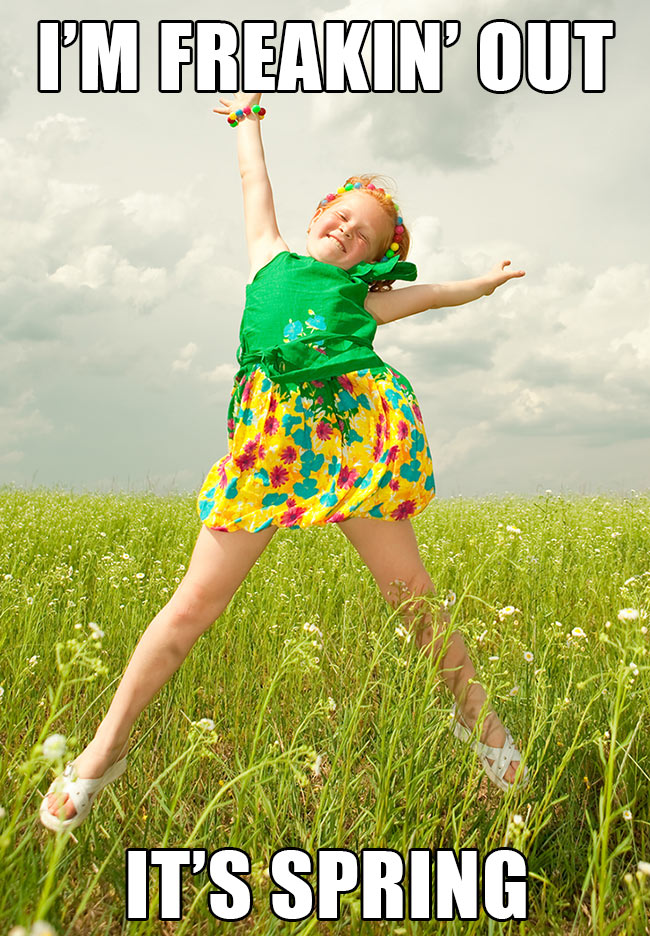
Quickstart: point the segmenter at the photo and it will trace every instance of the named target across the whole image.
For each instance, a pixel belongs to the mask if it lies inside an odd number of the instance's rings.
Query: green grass
[[[38,823],[39,801],[63,761],[78,754],[95,732],[141,632],[178,587],[199,530],[193,497],[103,496],[0,488],[0,737],[2,744],[0,924],[4,930],[46,919],[57,934],[200,934],[218,931],[269,933],[644,933],[650,898],[650,879],[637,872],[638,861],[650,861],[650,706],[647,617],[650,595],[650,496],[442,499],[413,521],[424,562],[441,595],[456,592],[452,624],[461,630],[490,699],[524,753],[533,777],[529,790],[505,795],[488,785],[476,759],[449,731],[450,697],[434,664],[395,631],[400,620],[347,540],[334,528],[278,532],[227,608],[135,724],[126,775],[101,793],[90,818],[69,836],[56,836]],[[339,923],[282,923],[269,912],[267,866],[275,850],[294,845],[315,856],[316,848],[393,848],[405,857],[409,848],[479,848],[480,855],[505,844],[521,849],[529,863],[529,921],[497,924],[482,914],[475,923],[359,922],[359,891],[344,898]],[[157,921],[157,872],[150,873],[150,922],[125,923],[125,848],[216,848],[239,847],[251,855],[254,910],[243,923],[217,925],[207,909],[208,874],[183,875],[183,921]],[[40,745],[55,732],[67,737],[68,750],[58,763],[46,761]],[[619,620],[621,609],[635,609],[639,618]],[[194,724],[205,718],[213,720],[214,730]],[[94,640],[90,621],[105,632]]]

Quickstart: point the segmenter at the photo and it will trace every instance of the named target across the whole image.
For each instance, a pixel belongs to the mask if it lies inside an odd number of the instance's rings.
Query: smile
[[[341,241],[334,235],[333,234],[329,234],[328,236],[335,240],[341,249],[345,252],[345,248]]]

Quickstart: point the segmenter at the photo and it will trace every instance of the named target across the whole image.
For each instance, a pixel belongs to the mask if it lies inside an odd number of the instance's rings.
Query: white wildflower
[[[1,819],[5,818],[6,814],[6,811],[4,807],[0,806],[0,819]]]
[[[194,723],[196,727],[206,731],[213,731],[215,728],[215,723],[212,719],[208,718],[203,718],[198,721]]]
[[[38,661],[39,657],[38,655],[33,655],[33,656],[29,658],[27,662],[30,666],[34,666]]]
[[[647,635],[648,630],[647,626],[643,625],[640,629],[640,632],[645,635],[646,633]]]
[[[88,625],[92,632],[92,639],[99,639],[105,636],[104,631],[94,622],[89,622]]]
[[[399,624],[399,625],[395,627],[395,634],[400,637],[405,639],[407,643],[411,641],[412,635],[404,626],[403,624]]]
[[[520,535],[522,531],[518,528],[512,525],[507,525],[506,527],[506,531],[514,535]]]
[[[644,875],[650,877],[650,862],[642,861],[638,861],[638,870]]]
[[[63,758],[67,751],[65,735],[57,734],[52,734],[43,742],[42,749],[42,753],[46,760],[53,761],[59,758]]]
[[[449,590],[447,596],[443,602],[444,608],[451,607],[455,604],[457,596],[454,591]]]
[[[7,936],[27,936],[27,931],[22,925],[18,925],[11,928],[8,932]]]
[[[136,579],[142,579],[145,577],[145,573],[141,572],[137,572],[135,576]]]
[[[516,814],[512,816],[512,824],[516,826],[523,826],[524,822],[523,818],[520,814]]]
[[[1,700],[3,696],[5,691],[3,686],[1,684],[0,687],[0,700]]]
[[[328,709],[330,712],[334,712],[336,710],[337,706],[335,701],[332,697],[328,697],[327,702]]]
[[[623,818],[627,821],[633,820],[632,819],[632,814],[630,810],[626,808],[623,812]]]
[[[526,662],[532,662],[534,658],[533,653],[529,651],[525,651],[523,655]]]
[[[521,611],[513,606],[506,606],[498,610],[499,619],[503,621],[507,617],[514,615],[516,613],[521,613]]]
[[[571,636],[581,638],[587,636],[581,627],[574,627],[571,632]]]
[[[316,758],[312,769],[314,776],[320,776],[323,759],[323,755],[319,754]]]
[[[12,574],[8,573],[4,575],[4,580],[7,581],[11,581],[13,578]]]
[[[630,621],[637,620],[639,616],[638,610],[630,608],[624,608],[619,611],[617,615],[619,621]]]
[[[45,921],[37,921],[32,925],[29,936],[57,936],[56,931],[50,924]]]
[[[515,686],[510,690],[509,695],[512,696],[516,696],[519,691],[519,686]]]
[[[490,661],[498,661],[499,659],[500,658],[496,655],[488,657],[489,662]]]

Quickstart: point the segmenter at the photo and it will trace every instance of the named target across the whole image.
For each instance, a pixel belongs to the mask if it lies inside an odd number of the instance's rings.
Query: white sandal
[[[497,748],[486,744],[475,738],[466,726],[460,722],[454,703],[451,712],[453,734],[460,740],[468,744],[476,752],[489,779],[501,789],[506,791],[515,788],[519,791],[528,785],[530,778],[528,770],[525,766],[521,768],[522,755],[516,747],[510,731],[504,727],[506,738],[503,747]],[[519,761],[521,765],[517,769],[515,782],[510,783],[504,780],[504,775],[508,767],[514,761]],[[494,761],[491,765],[488,760]]]
[[[75,761],[68,761],[62,774],[53,781],[42,801],[39,814],[41,823],[46,827],[54,831],[70,830],[78,826],[88,815],[96,797],[101,790],[116,779],[125,771],[127,764],[127,754],[123,758],[111,765],[100,778],[79,778],[76,774]],[[63,820],[49,811],[48,806],[48,796],[53,793],[67,793],[74,806],[76,811],[74,815],[68,819]],[[58,810],[64,809],[64,803]]]

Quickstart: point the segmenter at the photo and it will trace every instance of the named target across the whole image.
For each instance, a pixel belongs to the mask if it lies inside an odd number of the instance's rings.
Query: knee
[[[386,599],[392,607],[398,608],[406,624],[414,633],[416,646],[422,649],[433,643],[433,649],[436,653],[442,648],[444,636],[448,629],[450,618],[449,613],[441,607],[433,581],[425,569],[423,569],[407,581],[397,579],[390,582],[386,590]]]
[[[221,595],[213,589],[207,589],[195,583],[190,583],[183,579],[177,590],[168,603],[171,624],[183,630],[197,630],[202,632],[208,629],[220,615],[229,602],[229,596]]]

